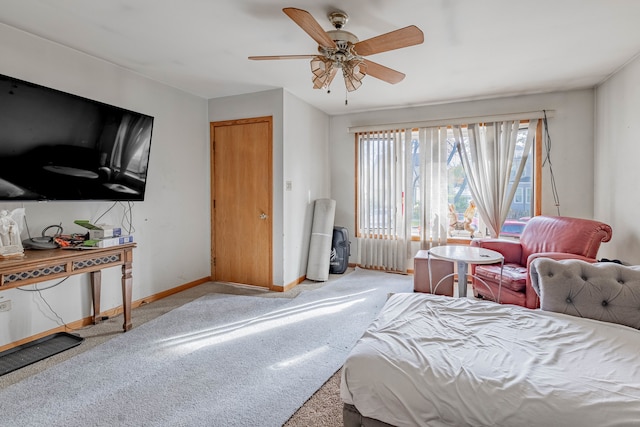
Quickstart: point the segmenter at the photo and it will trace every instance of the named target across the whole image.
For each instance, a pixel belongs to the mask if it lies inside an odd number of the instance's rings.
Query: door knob
[[[267,216],[264,212],[258,217],[262,220],[266,220],[268,218],[268,214]]]

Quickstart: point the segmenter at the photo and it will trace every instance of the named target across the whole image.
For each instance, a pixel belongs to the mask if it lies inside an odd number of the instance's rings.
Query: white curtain
[[[393,271],[406,272],[410,241],[411,239],[410,224],[405,207],[405,198],[408,178],[407,167],[411,158],[410,142],[411,143],[410,131],[398,130],[394,131],[371,132],[358,134],[359,196],[358,204],[360,236],[358,240],[360,260],[360,265],[367,268],[375,268]]]
[[[421,249],[428,249],[434,246],[445,245],[447,241],[447,237],[449,221],[448,214],[448,179],[447,160],[448,156],[447,145],[447,127],[442,127],[419,128],[419,165],[418,172],[420,181],[419,186],[420,220],[419,232],[421,245]]]
[[[525,144],[519,164],[516,165],[515,173],[512,177],[518,132],[520,125],[520,121],[505,121],[485,124],[475,123],[467,125],[468,141],[464,139],[461,126],[453,126],[454,136],[460,157],[468,180],[470,191],[479,211],[480,215],[488,227],[491,237],[497,237],[507,215],[531,149],[537,123],[536,119],[530,120]]]

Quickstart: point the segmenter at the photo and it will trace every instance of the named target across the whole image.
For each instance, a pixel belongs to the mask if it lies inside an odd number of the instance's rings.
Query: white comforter
[[[640,331],[628,327],[554,313],[470,299],[456,299],[425,294],[397,294],[390,297],[382,311],[355,346],[343,367],[341,389],[341,400],[355,406],[361,414],[397,426],[599,426],[640,426]]]

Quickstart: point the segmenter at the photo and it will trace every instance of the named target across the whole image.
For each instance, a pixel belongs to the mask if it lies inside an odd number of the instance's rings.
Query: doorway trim
[[[260,117],[248,118],[229,120],[210,122],[210,189],[211,195],[210,199],[211,225],[210,229],[211,255],[210,263],[212,281],[216,278],[215,261],[216,256],[215,237],[216,211],[215,207],[216,193],[216,183],[214,182],[215,172],[215,128],[225,126],[235,126],[260,123],[267,123],[268,127],[267,149],[268,155],[268,159],[266,159],[268,170],[268,189],[269,187],[267,215],[272,219],[273,211],[273,116],[262,116]],[[273,219],[268,234],[268,277],[269,289],[274,289],[273,272]]]

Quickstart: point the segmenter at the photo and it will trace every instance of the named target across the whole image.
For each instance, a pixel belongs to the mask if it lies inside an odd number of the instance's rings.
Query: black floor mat
[[[0,376],[4,375],[8,373],[49,357],[78,345],[85,339],[65,332],[60,332],[30,342],[2,352],[0,352]]]

